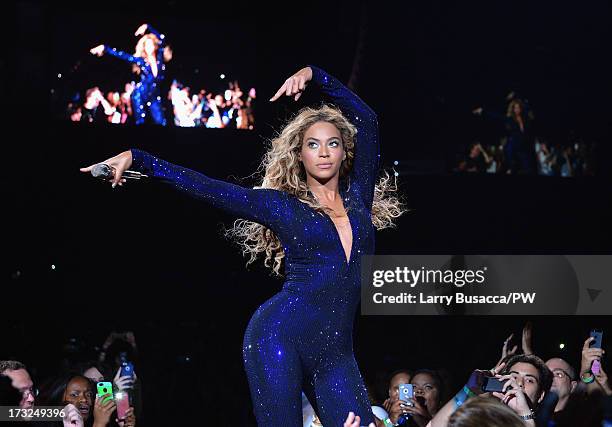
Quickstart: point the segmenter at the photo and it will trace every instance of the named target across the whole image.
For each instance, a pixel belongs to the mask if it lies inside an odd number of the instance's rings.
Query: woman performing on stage
[[[235,223],[228,234],[239,241],[251,256],[250,263],[260,253],[266,254],[265,263],[278,274],[284,258],[286,280],[281,291],[261,306],[252,317],[244,336],[243,355],[258,426],[302,426],[302,389],[325,427],[341,426],[350,410],[361,416],[365,424],[374,421],[368,396],[353,353],[352,331],[355,314],[360,298],[361,255],[374,254],[374,230],[393,226],[393,221],[404,212],[401,202],[389,193],[397,190],[388,175],[376,182],[379,164],[378,127],[376,114],[359,98],[333,77],[315,67],[306,67],[287,79],[271,100],[275,101],[284,94],[297,100],[311,80],[343,111],[327,105],[316,109],[304,107],[282,130],[272,143],[262,162],[266,172],[259,187],[250,189],[213,179],[183,167],[174,165],[137,149],[124,152],[103,162],[116,169],[112,185],[123,184],[122,172],[130,168],[170,181],[179,189],[243,219]],[[91,172],[93,165],[80,171]]]
[[[159,86],[165,75],[165,67],[164,62],[168,62],[171,57],[170,49],[165,44],[165,36],[147,24],[143,24],[135,31],[135,36],[143,36],[137,41],[134,55],[100,44],[89,51],[94,55],[101,56],[106,53],[134,64],[133,68],[136,73],[140,75],[141,81],[137,83],[131,97],[136,125],[144,124],[148,111],[154,123],[166,126],[166,121],[162,106]],[[148,29],[149,33],[145,34]]]
[[[532,113],[525,111],[525,103],[519,99],[513,98],[508,105],[506,114],[502,115],[486,110],[481,107],[476,108],[472,113],[498,121],[504,124],[507,136],[507,140],[504,146],[504,160],[506,167],[506,173],[511,174],[536,174],[537,170],[536,165],[536,157],[532,127]]]

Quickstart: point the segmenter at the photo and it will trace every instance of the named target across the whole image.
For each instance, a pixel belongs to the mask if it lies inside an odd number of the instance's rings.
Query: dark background
[[[217,178],[246,177],[258,166],[267,139],[302,104],[321,102],[314,90],[297,105],[285,100],[271,106],[266,101],[288,76],[307,63],[317,64],[350,85],[379,115],[383,165],[399,160],[400,184],[411,211],[399,220],[398,229],[377,235],[377,253],[609,253],[611,205],[609,155],[611,109],[610,4],[600,0],[583,5],[556,3],[431,2],[406,5],[358,2],[309,2],[297,10],[242,3],[223,4],[174,2],[140,4],[127,2],[115,10],[85,3],[47,4],[23,1],[5,6],[1,31],[5,51],[0,63],[4,133],[2,139],[3,256],[0,265],[3,310],[1,358],[14,357],[28,363],[41,379],[55,372],[66,342],[73,337],[87,350],[102,343],[109,330],[134,330],[141,354],[147,424],[168,423],[168,408],[184,408],[186,419],[200,419],[203,407],[213,419],[227,413],[240,425],[252,423],[249,396],[241,358],[242,335],[252,312],[283,285],[258,264],[246,268],[238,250],[220,236],[221,224],[230,225],[232,218],[152,182],[114,189],[80,174],[77,168],[101,161],[129,147],[139,147]],[[59,73],[68,69],[92,46],[110,39],[119,47],[132,49],[132,32],[143,22],[149,22],[173,41],[176,61],[169,63],[168,80],[202,62],[204,71],[226,66],[258,88],[257,127],[254,132],[148,127],[87,126],[54,119]],[[520,333],[524,318],[357,317],[354,348],[366,380],[376,385],[382,374],[400,366],[447,368],[458,385],[474,367],[489,367],[497,360],[503,340],[511,332]],[[502,112],[505,95],[514,88],[527,96],[536,113],[538,133],[563,144],[578,136],[600,144],[599,177],[569,179],[520,176],[457,176],[442,173],[456,147],[478,138],[488,142],[500,136],[500,130],[472,117],[470,110],[480,105]],[[536,353],[552,357],[564,341],[566,358],[578,364],[579,350],[591,327],[610,329],[610,317],[543,317],[534,319]],[[86,54],[79,72],[98,77],[99,70]],[[127,72],[125,64],[107,62],[112,78]],[[212,54],[205,47],[216,41],[227,47]],[[90,15],[92,24],[65,25]],[[240,22],[224,31],[218,22]]]

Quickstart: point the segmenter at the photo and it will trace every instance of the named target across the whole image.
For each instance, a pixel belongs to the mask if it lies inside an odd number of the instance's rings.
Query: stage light
[[[393,163],[396,167],[399,163],[396,159]]]
[[[61,79],[62,75],[61,73],[58,73],[57,77],[59,78],[57,79]]]
[[[397,177],[399,176],[399,173],[398,172],[394,172],[394,176]]]
[[[221,74],[220,77],[222,79],[226,78],[225,77],[225,74]]]
[[[53,263],[51,266],[52,271],[53,270],[57,269],[56,268],[56,267]]]
[[[565,348],[565,344],[564,343],[560,343],[559,347],[560,349],[564,349]]]

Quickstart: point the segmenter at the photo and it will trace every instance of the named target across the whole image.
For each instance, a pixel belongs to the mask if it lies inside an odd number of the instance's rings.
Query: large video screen
[[[253,32],[248,23],[235,16],[227,18],[220,16],[211,17],[169,16],[157,12],[151,20],[143,9],[141,16],[134,12],[127,15],[107,12],[90,13],[81,8],[75,11],[63,10],[57,14],[53,34],[53,72],[56,83],[52,89],[54,113],[58,119],[95,124],[107,123],[123,126],[147,125],[212,128],[254,129],[256,125],[255,108],[257,93],[255,82],[255,45],[249,42]]]

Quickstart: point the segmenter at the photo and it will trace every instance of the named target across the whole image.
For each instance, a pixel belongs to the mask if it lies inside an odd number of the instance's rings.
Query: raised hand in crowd
[[[521,348],[523,354],[533,354],[533,346],[532,344],[533,328],[532,324],[529,320],[524,326],[522,331]],[[514,345],[511,349],[509,346],[514,335],[512,332],[504,342],[502,346],[501,356],[499,360],[496,365],[498,366],[508,358],[516,354],[518,350],[518,345]]]
[[[136,419],[133,406],[132,408],[131,406],[126,412],[126,416],[124,420],[117,419],[115,420],[117,424],[121,427],[135,427],[136,423]]]
[[[96,396],[94,406],[94,418],[93,427],[104,427],[108,425],[110,421],[111,417],[113,413],[116,409],[116,403],[112,398],[112,394],[108,394],[100,396]]]
[[[132,389],[134,386],[135,381],[136,383],[137,377],[135,371],[133,372],[133,376],[131,375],[124,376],[120,376],[121,370],[120,366],[113,380],[113,381],[118,391],[122,391]]]
[[[432,416],[429,412],[427,407],[420,398],[410,398],[404,408],[404,413],[411,415],[413,421],[420,427],[425,427],[429,422],[432,418]]]
[[[525,394],[523,383],[519,384],[519,380],[509,373],[508,375],[495,375],[499,380],[505,382],[502,388],[503,392],[493,392],[492,395],[514,410],[521,418],[525,420],[525,424],[535,426],[535,419],[525,419],[532,416],[532,410],[528,398]]]
[[[351,412],[350,411],[343,425],[343,427],[361,427],[360,421],[361,421],[360,417]],[[370,423],[368,427],[376,427],[374,423]]]
[[[83,417],[75,405],[71,404],[67,404],[64,408],[63,427],[83,427],[84,425]]]
[[[601,364],[601,360],[606,351],[603,349],[589,346],[596,338],[590,337],[585,340],[582,351],[580,373],[580,377],[583,383],[587,384],[587,391],[590,393],[600,390],[608,394],[610,389],[607,376]],[[592,367],[595,362],[599,364],[599,374],[594,374]]]

